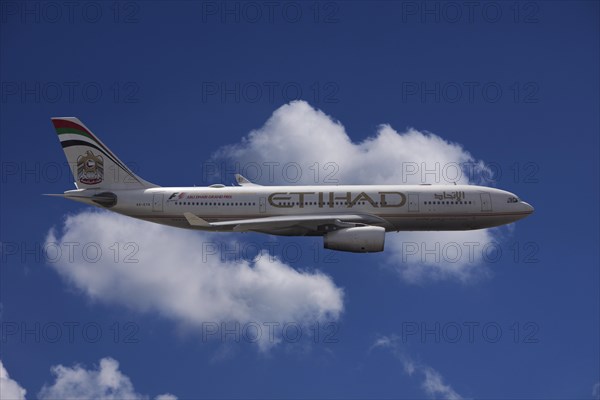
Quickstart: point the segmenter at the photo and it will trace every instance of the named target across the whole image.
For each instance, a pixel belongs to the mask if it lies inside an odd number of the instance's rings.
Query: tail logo
[[[79,182],[90,185],[101,183],[103,180],[104,169],[102,156],[93,154],[91,150],[87,150],[85,154],[81,155],[77,158],[77,169]]]

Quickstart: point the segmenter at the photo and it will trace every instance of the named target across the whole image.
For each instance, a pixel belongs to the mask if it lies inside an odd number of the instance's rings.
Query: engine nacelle
[[[360,226],[341,229],[326,233],[323,238],[324,242],[324,248],[333,250],[364,253],[369,252],[380,252],[384,250],[385,230],[383,227],[373,226]]]

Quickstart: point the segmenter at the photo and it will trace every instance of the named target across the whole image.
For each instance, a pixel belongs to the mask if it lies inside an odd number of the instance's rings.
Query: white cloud
[[[369,184],[376,182],[380,184],[456,183],[469,183],[487,176],[490,172],[481,161],[476,160],[459,144],[449,142],[434,134],[410,128],[401,134],[386,124],[380,125],[377,134],[359,143],[353,143],[342,124],[320,110],[316,110],[304,101],[294,101],[277,109],[262,127],[249,133],[240,143],[222,147],[213,156],[213,160],[228,160],[239,164],[240,172],[247,172],[249,179],[258,177],[260,182],[267,184],[272,183],[305,184],[326,183]],[[302,169],[302,174],[297,177],[294,168],[289,167],[291,163],[297,163]],[[319,163],[320,174],[315,175],[315,163]],[[325,168],[328,162],[335,163],[336,168]]]
[[[407,282],[414,284],[421,284],[427,282],[447,280],[453,280],[465,283],[474,282],[489,276],[490,272],[485,265],[484,260],[494,261],[498,257],[496,252],[500,246],[497,237],[493,234],[494,230],[479,230],[475,231],[418,232],[407,232],[391,233],[386,235],[386,250],[389,255],[387,261],[400,275]]]
[[[142,395],[136,392],[130,379],[119,370],[119,363],[113,359],[109,357],[101,359],[97,369],[86,369],[79,365],[68,367],[61,365],[53,366],[51,370],[56,379],[52,385],[44,385],[38,395],[41,400],[50,399],[78,399],[119,400],[123,399],[138,400],[148,399],[148,396]],[[159,400],[177,400],[173,394],[161,394],[154,399]]]
[[[177,400],[177,397],[171,394],[163,394],[156,397],[155,400]]]
[[[235,248],[234,243],[229,241],[233,236],[208,234],[158,225],[107,212],[86,211],[66,218],[61,234],[50,231],[45,242],[48,262],[63,277],[94,300],[123,305],[139,311],[153,311],[200,332],[210,323],[235,322],[243,327],[258,324],[259,328],[251,332],[252,339],[260,332],[260,337],[255,340],[263,351],[279,342],[271,336],[263,323],[286,323],[309,324],[315,321],[337,319],[343,310],[343,290],[335,285],[331,278],[320,272],[297,271],[274,257],[263,254],[252,262],[242,259],[222,259],[222,253],[213,251],[215,240],[221,240],[229,250]],[[126,255],[139,262],[125,263]],[[101,249],[101,257],[97,256],[97,249]],[[115,246],[119,247],[119,253],[114,252]],[[136,247],[140,250],[133,254]]]
[[[600,382],[597,382],[593,387],[592,391],[592,395],[593,399],[600,400]]]
[[[441,398],[449,400],[459,400],[464,398],[454,391],[450,386],[445,384],[441,375],[437,371],[430,367],[420,367],[425,376],[422,386],[426,394],[434,397],[441,396]]]
[[[5,400],[25,400],[26,390],[19,385],[15,380],[11,379],[1,360],[0,361],[0,399]]]
[[[317,183],[364,184],[406,184],[429,183],[449,184],[454,181],[466,184],[481,183],[490,172],[483,162],[476,159],[459,144],[450,142],[432,133],[408,129],[404,132],[398,132],[388,125],[381,125],[376,134],[359,143],[353,143],[342,124],[303,101],[294,101],[277,109],[262,127],[253,131],[239,143],[221,148],[214,155],[212,160],[220,164],[239,165],[239,171],[265,184],[313,184]],[[451,279],[465,283],[475,281],[486,276],[490,272],[482,266],[485,255],[484,248],[495,243],[495,235],[489,230],[455,232],[405,232],[386,235],[386,254],[389,262],[405,281],[412,283]],[[302,173],[298,176],[298,165]]]
[[[398,343],[398,338],[394,336],[384,336],[377,338],[370,349],[380,348],[388,350],[402,362],[405,373],[412,377],[419,375],[422,377],[421,387],[427,395],[433,398],[440,398],[450,400],[460,400],[464,398],[459,394],[449,385],[445,383],[443,378],[440,373],[431,367],[420,362],[415,361],[403,352]]]

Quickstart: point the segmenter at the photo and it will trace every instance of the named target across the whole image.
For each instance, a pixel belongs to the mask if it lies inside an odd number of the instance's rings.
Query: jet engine
[[[324,248],[333,250],[362,253],[373,252],[380,252],[384,250],[385,230],[383,227],[373,226],[357,226],[337,230],[329,232],[324,235]]]

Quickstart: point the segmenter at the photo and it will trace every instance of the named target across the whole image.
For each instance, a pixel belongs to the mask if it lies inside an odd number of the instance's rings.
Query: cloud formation
[[[295,101],[278,108],[261,128],[252,131],[237,144],[222,147],[212,157],[216,165],[226,164],[229,171],[235,166],[250,179],[257,178],[257,183],[270,184],[448,184],[454,182],[462,184],[479,184],[491,173],[482,161],[476,159],[459,144],[450,142],[432,133],[409,129],[404,132],[398,132],[388,125],[380,125],[376,134],[358,143],[353,142],[340,122],[302,101]],[[455,232],[404,232],[386,235],[386,254],[388,262],[406,282],[418,284],[448,279],[467,283],[486,277],[489,271],[482,266],[485,246],[495,243],[496,238],[490,230]]]
[[[382,336],[377,339],[371,347],[371,350],[378,348],[389,350],[392,354],[402,362],[404,372],[411,377],[418,376],[422,377],[421,386],[425,394],[433,398],[438,398],[450,400],[461,400],[464,398],[459,394],[449,385],[445,383],[443,378],[440,373],[431,367],[420,362],[416,362],[403,352],[398,343],[398,338],[394,336]]]
[[[15,380],[11,379],[1,360],[0,361],[0,399],[11,400],[25,400],[26,390],[19,385]]]
[[[53,385],[44,385],[38,395],[39,400],[62,399],[77,399],[120,400],[124,399],[137,400],[148,399],[148,396],[142,395],[136,392],[130,379],[119,370],[119,364],[115,359],[108,357],[100,360],[99,366],[95,369],[86,369],[79,365],[68,367],[62,365],[52,366],[51,371],[55,378]],[[155,400],[177,400],[173,394],[163,394],[156,397]]]
[[[213,246],[216,240],[229,241],[233,237],[223,233],[219,236],[158,225],[103,211],[86,211],[79,214],[66,217],[61,232],[49,231],[45,246],[49,265],[65,279],[94,300],[126,306],[138,311],[147,312],[153,311],[182,325],[201,330],[209,323],[236,322],[241,324],[286,323],[309,324],[313,322],[338,319],[343,310],[343,290],[335,285],[330,277],[318,271],[298,271],[274,257],[263,254],[252,261],[237,258],[225,260],[220,252],[208,251],[207,244]],[[277,338],[260,331],[260,337],[252,339],[264,350],[279,342]],[[235,247],[231,241],[226,247],[231,249]]]
[[[434,184],[473,183],[483,179],[491,173],[483,162],[476,159],[459,144],[450,142],[432,133],[419,131],[411,127],[401,134],[387,124],[379,125],[376,135],[357,143],[353,142],[341,123],[303,101],[294,101],[277,109],[261,128],[252,131],[239,143],[222,147],[211,157],[215,161],[229,161],[233,165],[238,164],[241,172],[246,172],[249,179],[255,179],[264,184],[314,184],[318,183],[363,184],[412,184],[429,183]],[[298,164],[302,173],[297,174],[291,163]],[[320,174],[316,174],[315,168],[318,164]]]

